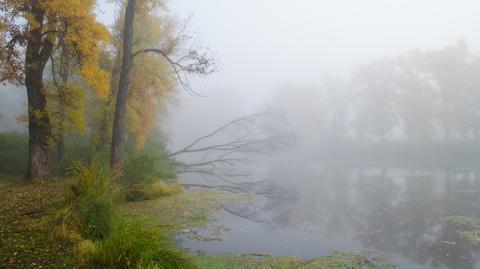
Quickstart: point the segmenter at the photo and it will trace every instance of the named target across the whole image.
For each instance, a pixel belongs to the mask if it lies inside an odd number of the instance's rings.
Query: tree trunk
[[[28,100],[28,110],[29,150],[28,169],[26,173],[25,178],[29,180],[41,178],[45,178],[49,173],[49,164],[48,160],[49,146],[49,139],[51,134],[50,123],[48,116],[46,113],[46,100],[42,78],[42,73],[38,70],[27,71],[25,80],[26,84]]]
[[[47,104],[44,85],[43,84],[43,73],[47,60],[51,53],[53,45],[49,42],[42,44],[42,35],[41,31],[42,27],[38,27],[30,31],[30,37],[28,41],[25,57],[25,83],[27,91],[28,103],[29,154],[28,161],[28,167],[25,176],[26,180],[38,179],[47,177],[49,173],[49,140],[51,136],[51,130],[50,121],[47,113]],[[44,12],[39,6],[38,1],[33,1],[31,11],[36,22],[42,25],[44,20]]]
[[[125,120],[127,97],[129,82],[129,77],[132,65],[132,49],[133,29],[135,10],[135,0],[129,0],[126,9],[123,36],[123,44],[122,65],[119,82],[113,124],[110,162],[111,168],[121,172],[123,168],[123,142],[125,127]]]

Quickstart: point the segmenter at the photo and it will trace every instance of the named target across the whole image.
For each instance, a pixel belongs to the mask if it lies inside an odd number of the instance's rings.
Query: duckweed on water
[[[235,255],[225,254],[213,256],[209,256],[201,254],[193,258],[200,268],[211,269],[290,269],[294,268],[299,269],[382,269],[392,269],[396,267],[390,265],[387,258],[383,256],[373,254],[363,253],[332,252],[330,255],[320,257],[313,259],[305,260],[295,257],[277,257],[253,254],[234,256]]]
[[[474,244],[480,244],[480,219],[471,217],[463,216],[450,216],[445,218],[446,221],[452,223],[461,225],[466,226],[467,229],[460,230],[456,231],[464,238],[467,239],[473,243]]]
[[[136,216],[147,215],[152,217],[157,220],[159,226],[174,233],[180,231],[193,228],[203,228],[214,221],[211,217],[211,213],[220,210],[225,204],[234,203],[241,203],[241,201],[248,201],[249,195],[233,195],[229,193],[206,190],[193,190],[189,191],[185,191],[175,196],[163,198],[155,200],[121,204],[121,210],[125,215]]]

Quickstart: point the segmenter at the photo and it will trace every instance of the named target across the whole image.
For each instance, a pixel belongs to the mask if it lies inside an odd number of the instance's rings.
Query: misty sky
[[[181,20],[193,15],[191,30],[195,33],[194,44],[202,44],[214,51],[219,62],[219,72],[206,78],[195,80],[195,89],[204,90],[207,98],[185,96],[181,98],[180,105],[170,110],[169,128],[171,136],[180,141],[195,135],[191,132],[185,132],[186,128],[192,128],[199,132],[210,128],[237,115],[246,114],[259,108],[273,90],[283,83],[316,84],[324,74],[346,76],[357,66],[374,58],[398,54],[412,48],[436,48],[455,43],[458,38],[464,38],[474,52],[480,51],[480,2],[471,0],[458,1],[424,0],[399,0],[395,1],[381,0],[298,0],[294,1],[278,0],[171,0],[167,2],[171,10]],[[113,22],[113,5],[104,0],[99,6],[102,21],[108,24]]]
[[[181,18],[185,18],[194,13],[192,28],[196,33],[196,41],[209,47],[216,52],[220,63],[220,72],[202,80],[196,87],[207,90],[208,98],[199,98],[189,97],[184,99],[180,108],[172,112],[173,130],[172,134],[178,139],[186,135],[184,129],[193,127],[199,130],[208,116],[210,127],[230,117],[257,109],[274,89],[283,83],[288,82],[303,84],[314,84],[319,82],[323,74],[346,76],[360,64],[377,57],[392,56],[414,48],[437,48],[456,43],[457,38],[464,38],[474,52],[480,51],[480,1],[401,0],[396,1],[380,0],[299,0],[295,1],[279,0],[247,0],[239,1],[211,0],[177,0],[168,2],[171,10]]]

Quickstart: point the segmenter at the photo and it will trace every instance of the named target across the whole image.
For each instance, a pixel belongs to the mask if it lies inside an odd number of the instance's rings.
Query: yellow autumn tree
[[[1,0],[0,5],[0,60],[2,64],[0,68],[0,80],[26,86],[28,101],[29,157],[26,179],[32,179],[46,177],[49,172],[48,152],[52,139],[52,127],[56,123],[48,104],[48,92],[44,78],[44,72],[49,60],[55,68],[54,57],[59,50],[65,51],[78,66],[75,71],[79,81],[86,87],[93,89],[101,96],[106,96],[109,88],[108,81],[108,74],[98,66],[101,43],[108,40],[108,32],[103,25],[96,21],[94,12],[95,0]],[[76,89],[63,84],[62,94],[74,93]]]
[[[183,56],[173,52],[186,36],[181,34],[172,38],[168,38],[168,36],[162,36],[161,42],[153,45],[155,47],[149,47],[142,43],[142,39],[135,39],[136,18],[149,16],[159,14],[154,11],[162,8],[162,1],[158,0],[126,0],[125,12],[121,34],[122,44],[122,55],[117,89],[115,95],[115,109],[113,117],[112,135],[110,151],[110,167],[121,173],[123,169],[123,144],[126,132],[126,121],[131,75],[132,71],[137,64],[137,60],[148,54],[152,57],[158,57],[168,64],[175,75],[177,84],[181,85],[183,89],[190,93],[196,93],[190,87],[187,79],[187,75],[206,75],[215,71],[215,63],[206,52],[200,52],[193,49],[187,51],[183,51]],[[141,140],[137,145],[142,145]]]
[[[136,58],[130,74],[130,80],[128,91],[126,118],[126,134],[133,145],[134,149],[138,151],[142,150],[146,139],[152,130],[158,118],[158,113],[161,112],[169,95],[176,90],[175,74],[168,62],[161,56],[144,54]],[[134,25],[134,50],[150,47],[161,47],[169,53],[174,53],[188,39],[179,29],[178,25],[173,18],[167,15],[160,2],[140,1],[137,4],[137,14]],[[97,143],[107,143],[111,137],[111,126],[115,95],[113,93],[105,103],[105,107],[97,107],[96,119],[99,123],[95,127],[99,132],[96,137]],[[113,59],[114,65],[112,69],[112,89],[117,89],[121,62],[123,19],[122,15],[118,17],[113,28],[112,41],[116,54]],[[125,6],[121,7],[119,15],[124,13]]]

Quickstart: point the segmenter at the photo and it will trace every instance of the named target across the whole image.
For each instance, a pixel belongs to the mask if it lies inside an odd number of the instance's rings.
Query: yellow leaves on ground
[[[2,180],[0,184],[0,229],[0,263],[7,268],[72,268],[71,249],[67,246],[52,239],[50,235],[52,215],[55,211],[57,206],[63,203],[65,190],[65,185],[63,181],[56,180],[35,181],[31,183],[9,182]]]

